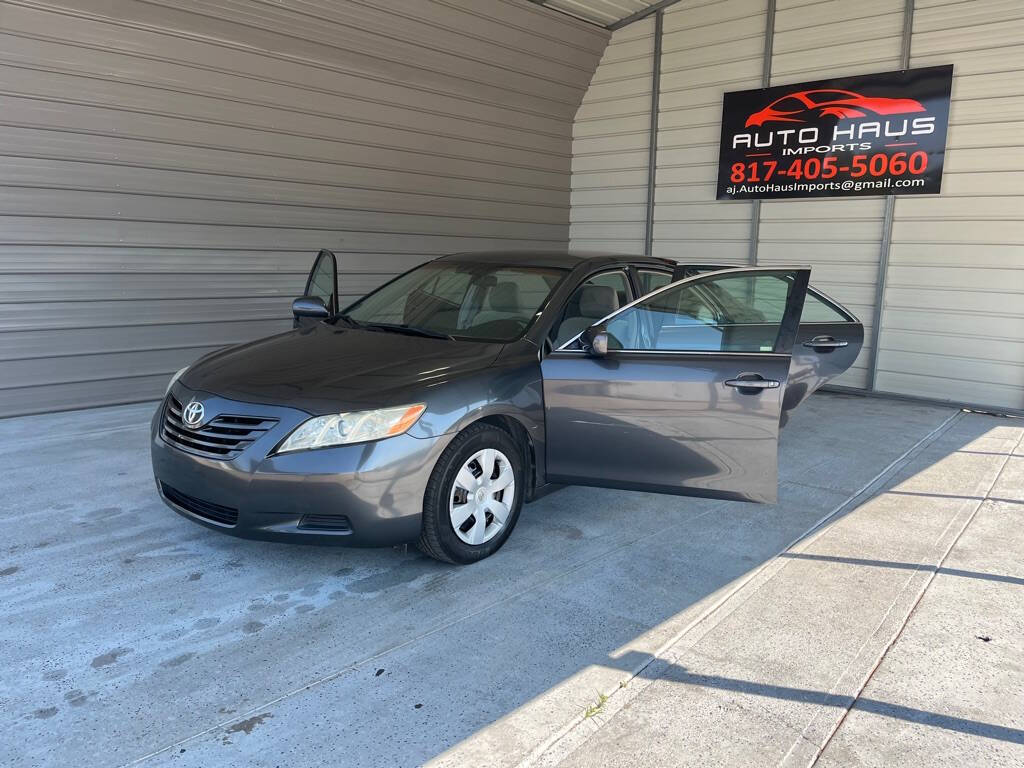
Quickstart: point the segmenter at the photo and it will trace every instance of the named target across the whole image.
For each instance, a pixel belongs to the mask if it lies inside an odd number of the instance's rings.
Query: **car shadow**
[[[494,557],[463,569],[438,563],[410,549],[353,550],[236,540],[196,526],[160,506],[138,450],[149,439],[141,432],[115,462],[107,444],[78,446],[88,461],[69,469],[64,481],[71,485],[102,467],[125,480],[110,483],[123,509],[96,519],[88,517],[107,497],[84,499],[60,514],[75,535],[55,540],[40,527],[7,555],[22,569],[8,578],[5,678],[17,718],[0,748],[67,764],[98,754],[96,763],[121,764],[155,752],[182,765],[276,762],[288,744],[293,765],[342,750],[351,765],[417,765],[456,748],[490,763],[499,755],[523,755],[585,707],[594,690],[582,687],[591,667],[632,670],[655,658],[659,646],[682,630],[708,605],[788,547],[827,513],[848,514],[844,501],[949,416],[950,411],[832,394],[813,396],[795,413],[782,438],[783,475],[821,483],[783,481],[778,505],[763,505],[576,487],[565,488],[525,507],[509,543]],[[878,702],[879,711],[968,733],[972,725]],[[681,667],[671,671],[688,685],[743,686],[748,682],[726,676],[700,676]],[[761,685],[760,696],[817,698],[826,706],[842,706],[823,692]],[[846,464],[844,477],[816,473],[829,449]],[[966,572],[952,575],[1017,583],[1015,576]],[[961,432],[965,443],[983,435],[987,425]],[[1013,740],[1020,733],[994,726],[986,732]],[[71,706],[67,691],[84,692],[86,704]],[[879,561],[876,567],[915,568],[917,564]],[[231,728],[259,717],[249,730]]]

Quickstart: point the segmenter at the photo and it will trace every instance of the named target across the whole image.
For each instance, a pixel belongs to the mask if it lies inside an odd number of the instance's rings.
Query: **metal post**
[[[895,197],[890,194],[885,197],[878,268],[876,279],[876,287],[870,350],[867,387],[869,391],[876,391],[878,357],[891,246],[894,215]],[[900,59],[901,70],[909,68],[911,52],[914,8],[915,0],[905,0]]]
[[[768,0],[766,11],[766,21],[762,71],[761,88],[769,88],[771,77],[776,7],[776,0]],[[759,233],[761,206],[761,199],[756,199],[752,204],[750,239],[748,258],[750,265],[756,266],[758,258]]]
[[[655,190],[657,163],[657,148],[658,118],[660,93],[663,17],[664,10],[659,9],[655,15],[652,88],[651,89],[651,106],[649,136],[648,181],[644,246],[644,253],[650,255],[652,251],[653,241]]]
[[[659,0],[647,7],[606,26],[608,30],[613,31],[617,30],[641,20],[655,13],[661,12],[666,8],[679,2],[681,0]],[[539,1],[544,3],[544,0]]]

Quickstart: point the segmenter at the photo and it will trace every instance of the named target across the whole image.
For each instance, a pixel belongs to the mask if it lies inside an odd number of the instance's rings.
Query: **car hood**
[[[425,389],[464,373],[487,367],[501,351],[502,344],[427,338],[398,333],[351,329],[321,323],[219,351],[197,362],[181,379],[183,386],[234,400],[293,407],[317,414],[401,404],[424,399]]]

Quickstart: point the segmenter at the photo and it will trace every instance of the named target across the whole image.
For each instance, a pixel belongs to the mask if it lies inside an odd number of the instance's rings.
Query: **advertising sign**
[[[724,99],[716,199],[798,198],[896,194],[934,194],[940,191],[947,127],[953,66],[948,65],[726,93]]]

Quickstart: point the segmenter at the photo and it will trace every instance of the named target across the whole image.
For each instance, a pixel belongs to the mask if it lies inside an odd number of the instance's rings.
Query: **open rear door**
[[[579,339],[568,342],[543,360],[548,480],[555,482],[767,502],[777,497],[777,450],[779,423],[794,344],[811,269],[773,267],[714,272],[678,281],[639,299],[597,324],[608,336],[608,352],[601,357],[585,350]]]
[[[781,426],[785,426],[790,413],[817,389],[841,375],[854,365],[862,349],[865,329],[856,316],[838,302],[813,286],[808,286],[800,325],[794,345],[789,381],[783,404]],[[673,271],[672,280],[675,281],[710,272],[741,268],[732,265],[692,264],[678,264]]]

